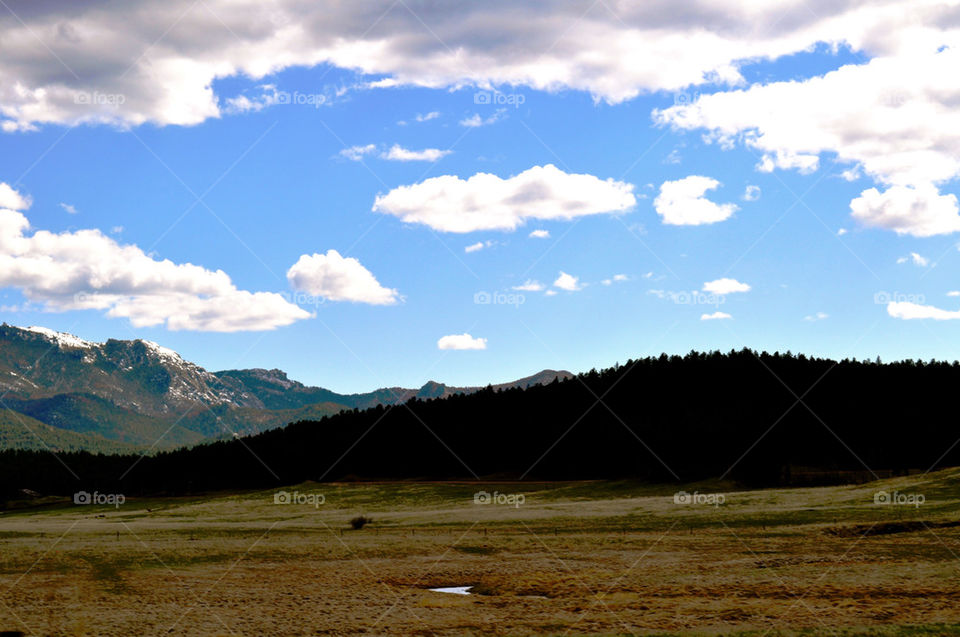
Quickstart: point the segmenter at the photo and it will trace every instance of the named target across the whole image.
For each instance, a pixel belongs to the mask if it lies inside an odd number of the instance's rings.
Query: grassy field
[[[523,484],[305,484],[287,488],[289,503],[275,503],[275,491],[170,499],[128,499],[120,506],[58,504],[0,514],[0,629],[38,635],[528,635],[960,635],[960,469],[857,486],[747,491],[725,484],[685,485],[694,502],[675,501],[676,488],[622,482]],[[473,585],[469,597],[433,592],[430,587]],[[373,519],[363,530],[351,530],[349,520],[362,514]],[[878,490],[910,504],[875,504]],[[475,503],[475,492],[490,492],[492,503]]]

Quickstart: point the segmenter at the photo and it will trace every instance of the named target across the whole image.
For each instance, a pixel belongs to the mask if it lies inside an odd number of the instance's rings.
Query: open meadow
[[[739,491],[733,485],[716,483],[673,487],[614,482],[469,484],[465,483],[303,484],[282,490],[164,499],[127,499],[120,505],[58,503],[0,513],[0,629],[34,635],[463,635],[480,634],[525,635],[703,634],[960,635],[960,469],[853,486]],[[470,595],[433,592],[429,588],[472,586]],[[350,521],[361,514],[371,519],[361,530],[351,528]]]

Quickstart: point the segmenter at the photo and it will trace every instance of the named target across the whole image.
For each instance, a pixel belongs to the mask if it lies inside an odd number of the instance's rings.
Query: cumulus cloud
[[[793,168],[808,172],[816,168],[818,159],[824,152],[849,165],[842,178],[853,181],[866,174],[884,188],[866,190],[850,204],[855,216],[865,224],[915,236],[928,236],[958,231],[956,197],[940,194],[939,187],[960,175],[960,84],[954,80],[960,61],[960,23],[955,18],[955,8],[942,3],[921,1],[911,9],[912,20],[904,20],[903,7],[878,3],[864,4],[866,23],[852,24],[843,39],[853,48],[867,53],[868,62],[845,65],[824,75],[806,79],[757,84],[743,90],[716,92],[654,113],[655,121],[688,130],[705,129],[708,138],[728,145],[740,142],[763,154],[758,169]]]
[[[529,235],[529,237],[534,238],[538,238],[542,239],[549,238],[550,234],[548,230],[541,229],[537,229],[532,231]]]
[[[706,192],[717,188],[721,184],[717,180],[707,177],[694,175],[674,181],[666,181],[661,185],[659,194],[654,201],[654,208],[665,224],[672,225],[698,225],[715,223],[728,219],[738,208],[734,203],[718,204],[707,199],[703,196]]]
[[[715,320],[727,320],[732,319],[731,315],[727,313],[719,311],[708,314],[706,313],[702,314],[700,318],[701,321]]]
[[[751,286],[731,278],[722,278],[704,283],[702,290],[705,292],[722,295],[746,292],[750,290]]]
[[[21,194],[12,187],[6,183],[0,181],[0,208],[15,210],[27,210],[32,204],[31,197]]]
[[[579,291],[582,287],[578,278],[562,271],[560,271],[558,278],[553,282],[554,287],[568,291]]]
[[[957,197],[952,194],[940,195],[936,187],[928,183],[917,186],[893,186],[881,193],[876,187],[865,190],[849,204],[853,218],[868,226],[892,230],[899,235],[909,235],[917,237],[927,237],[942,234],[948,234],[960,230],[960,217]]]
[[[280,293],[240,291],[223,270],[212,271],[190,263],[179,264],[152,258],[135,245],[122,245],[97,230],[56,233],[40,230],[30,233],[30,223],[22,211],[0,207],[0,287],[18,287],[28,300],[54,312],[89,309],[105,311],[107,316],[128,318],[135,327],[164,326],[169,329],[223,332],[270,330],[309,317],[309,313],[286,300]],[[0,196],[5,204],[28,208],[29,199],[0,183]]]
[[[440,338],[437,343],[438,349],[443,350],[485,350],[487,347],[487,338],[473,337],[467,332],[462,334],[447,335]]]
[[[436,111],[432,111],[425,114],[416,114],[415,121],[419,122],[423,122],[438,118],[440,116],[440,112]]]
[[[890,302],[887,306],[887,312],[891,317],[908,320],[919,319],[948,320],[960,319],[960,310],[946,310],[938,308],[934,306],[918,304],[912,302],[902,301],[900,302]]]
[[[535,280],[527,280],[524,284],[515,286],[514,285],[512,289],[519,291],[523,291],[536,292],[544,290],[545,286],[541,283]]]
[[[400,301],[401,297],[396,289],[390,289],[381,285],[370,271],[355,258],[342,256],[335,250],[331,249],[325,254],[302,255],[299,259],[287,272],[287,278],[293,288],[332,301],[345,301],[377,305],[392,305]]]
[[[759,186],[753,185],[747,185],[741,199],[745,201],[755,201],[759,199],[761,194],[761,190]]]
[[[381,159],[396,161],[435,161],[450,154],[453,151],[433,148],[429,148],[417,151],[406,149],[395,143],[390,149],[380,155]]]
[[[567,220],[582,216],[626,211],[634,206],[636,201],[631,184],[611,179],[604,180],[589,174],[569,174],[550,164],[534,167],[506,179],[487,173],[478,173],[465,180],[453,175],[434,177],[413,185],[401,186],[377,197],[373,206],[374,211],[393,215],[408,223],[419,223],[444,232],[464,233],[481,230],[514,230],[529,219],[552,220],[560,219]]]

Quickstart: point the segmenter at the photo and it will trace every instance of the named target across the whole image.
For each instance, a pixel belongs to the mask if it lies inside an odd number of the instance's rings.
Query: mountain
[[[440,398],[477,392],[480,387],[453,387],[431,381],[419,389],[383,388],[367,393],[343,394],[293,381],[280,369],[253,369],[210,372],[182,358],[177,352],[147,340],[114,340],[98,343],[41,327],[21,328],[0,324],[0,407],[14,430],[18,416],[76,435],[61,441],[66,447],[109,451],[152,448],[165,449],[193,445],[203,441],[257,433],[302,420],[315,420],[345,410],[399,404],[414,398]],[[572,376],[568,372],[547,370],[496,388],[526,387]],[[0,448],[26,448],[27,442],[8,443],[18,437],[0,431]]]

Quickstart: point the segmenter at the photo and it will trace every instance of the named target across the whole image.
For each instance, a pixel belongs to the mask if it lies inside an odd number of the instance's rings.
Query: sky
[[[390,3],[230,2],[221,1],[32,2],[4,0],[0,22],[0,321],[70,332],[88,340],[146,338],[208,369],[279,368],[302,382],[349,393],[384,386],[418,386],[431,379],[462,386],[509,381],[546,368],[584,371],[647,355],[745,347],[842,358],[959,359],[960,301],[957,181],[960,170],[960,4],[949,2],[690,2],[551,2],[551,10],[502,2],[443,5],[405,0]]]

